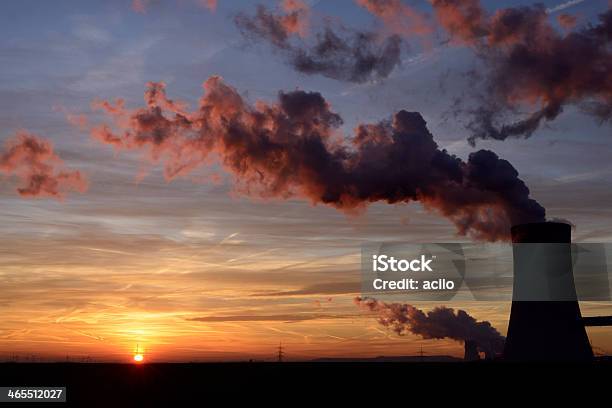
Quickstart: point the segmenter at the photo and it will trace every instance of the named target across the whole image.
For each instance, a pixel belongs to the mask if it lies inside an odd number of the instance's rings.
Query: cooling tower
[[[476,361],[480,359],[480,358],[476,341],[467,339],[469,340],[465,340],[464,345],[464,360],[467,361]]]
[[[578,304],[572,269],[571,250],[571,228],[569,224],[551,222],[516,225],[512,229],[514,273],[513,298],[509,324],[504,351],[504,359],[513,361],[590,361],[593,356]]]

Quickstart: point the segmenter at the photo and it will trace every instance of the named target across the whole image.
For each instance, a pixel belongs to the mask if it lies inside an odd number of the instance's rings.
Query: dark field
[[[465,363],[345,362],[265,363],[199,363],[189,364],[155,363],[139,365],[130,364],[78,363],[0,363],[0,386],[67,386],[68,405],[87,406],[156,406],[162,403],[174,406],[196,406],[185,402],[189,399],[203,402],[202,406],[209,405],[209,396],[220,393],[228,399],[244,398],[267,399],[276,397],[281,392],[290,392],[303,398],[310,398],[323,391],[354,398],[383,396],[395,393],[426,393],[444,398],[485,389],[499,389],[511,384],[519,384],[527,388],[539,387],[550,383],[557,387],[570,387],[574,390],[580,383],[592,390],[601,389],[599,383],[611,379],[612,363],[601,361],[589,364],[545,364],[535,365],[485,362]]]

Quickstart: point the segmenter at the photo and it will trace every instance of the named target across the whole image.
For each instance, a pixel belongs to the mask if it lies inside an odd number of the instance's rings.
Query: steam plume
[[[612,9],[600,16],[600,23],[563,35],[552,29],[543,6],[521,8],[501,10],[493,16],[488,34],[488,45],[481,49],[488,64],[488,90],[484,105],[476,111],[475,117],[469,126],[473,133],[470,139],[472,143],[477,139],[494,139],[501,140],[511,137],[529,137],[545,121],[553,121],[567,105],[576,105],[595,117],[602,123],[610,120],[612,109],[612,54],[609,49],[612,36]],[[537,109],[527,117],[515,123],[495,126],[504,112],[517,108],[522,105],[531,106]]]
[[[566,33],[561,33],[553,28],[548,16],[550,12],[541,5],[502,9],[489,16],[477,0],[462,1],[450,0],[433,0],[432,5],[439,23],[455,40],[475,47],[485,63],[486,93],[481,106],[472,112],[474,116],[468,127],[473,133],[469,140],[473,145],[476,139],[492,139],[503,140],[509,137],[530,137],[543,122],[554,120],[567,105],[576,105],[602,122],[610,121],[612,109],[612,54],[609,46],[612,35],[612,9],[598,17],[600,22],[577,31],[569,32],[577,19],[565,14],[558,18]],[[533,112],[518,122],[499,125],[506,113],[528,105]]]
[[[282,11],[274,12],[263,6],[258,6],[256,14],[252,16],[242,13],[237,14],[234,21],[246,38],[267,42],[277,51],[284,55],[291,66],[298,71],[307,74],[319,74],[334,79],[359,83],[387,77],[400,62],[402,41],[398,35],[384,36],[375,32],[352,30],[342,27],[334,29],[328,24],[314,35],[314,43],[305,38],[309,19],[309,8],[304,4],[294,0],[284,2]]]
[[[495,353],[502,350],[505,338],[487,321],[478,321],[463,310],[459,310],[455,313],[454,309],[441,306],[426,313],[412,305],[396,303],[388,304],[372,298],[355,297],[354,301],[357,306],[378,314],[378,322],[382,325],[391,329],[400,336],[411,332],[426,339],[441,339],[448,338],[458,341],[474,340],[481,351]]]
[[[551,23],[550,14],[581,2],[579,1],[566,2],[552,9],[546,9],[541,5],[500,9],[491,15],[482,7],[479,0],[430,0],[435,21],[450,37],[450,44],[472,46],[482,62],[486,87],[477,108],[469,110],[472,119],[467,125],[472,134],[469,140],[473,145],[477,139],[492,139],[503,140],[509,137],[529,137],[545,122],[554,121],[567,105],[574,105],[596,118],[600,123],[609,122],[612,115],[612,55],[610,44],[612,37],[612,9],[599,16],[599,23],[572,32],[577,18],[564,13],[558,17],[563,32],[556,30]],[[393,31],[406,37],[415,34],[419,25],[412,21],[417,13],[408,6],[397,0],[355,0],[378,17]],[[530,112],[524,118],[513,123],[505,123],[509,115],[526,109]],[[413,30],[399,30],[405,26]]]
[[[482,150],[471,154],[466,162],[438,148],[421,115],[416,112],[398,111],[392,119],[373,124],[359,124],[351,141],[342,141],[338,128],[343,121],[319,93],[301,91],[279,92],[277,104],[259,102],[252,107],[219,77],[211,77],[204,84],[205,93],[195,111],[188,111],[185,104],[167,98],[164,83],[149,83],[145,96],[146,107],[133,110],[127,109],[121,100],[114,103],[98,100],[93,106],[106,112],[114,121],[114,127],[106,124],[93,128],[92,135],[97,139],[118,149],[142,151],[150,161],[164,163],[166,178],[171,179],[188,173],[217,157],[228,172],[235,176],[236,188],[246,194],[265,197],[306,198],[315,204],[322,203],[346,211],[366,208],[369,203],[380,201],[391,203],[416,201],[450,219],[457,227],[459,234],[485,240],[507,240],[510,226],[517,223],[544,221],[545,209],[529,197],[529,191],[511,164],[490,151]]]
[[[20,195],[26,197],[50,197],[61,199],[66,191],[77,191],[82,192],[87,189],[87,182],[84,176],[78,171],[64,169],[63,162],[54,152],[51,143],[35,135],[21,131],[14,137],[6,141],[4,152],[0,152],[0,172],[8,176],[15,176],[22,184],[16,189]]]

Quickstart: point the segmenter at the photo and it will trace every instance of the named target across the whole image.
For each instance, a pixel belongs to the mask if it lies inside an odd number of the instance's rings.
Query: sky
[[[271,360],[281,342],[289,359],[416,354],[422,347],[428,355],[463,355],[463,344],[450,339],[426,340],[411,334],[400,336],[377,323],[375,315],[355,306],[354,298],[360,294],[360,245],[370,242],[468,242],[472,237],[458,235],[454,222],[418,202],[376,202],[364,208],[341,210],[305,194],[246,194],[235,187],[236,170],[205,161],[174,178],[164,173],[173,145],[156,160],[155,154],[128,138],[116,145],[95,138],[95,129],[103,124],[133,131],[135,110],[146,105],[142,98],[149,82],[165,82],[167,98],[185,103],[184,109],[165,108],[172,113],[197,110],[204,93],[202,83],[217,75],[250,106],[277,106],[280,91],[319,91],[329,108],[343,118],[342,124],[332,129],[332,136],[350,140],[359,124],[387,120],[400,109],[420,112],[439,147],[465,161],[477,149],[490,149],[514,166],[548,217],[571,220],[575,242],[610,242],[612,238],[612,171],[609,123],[601,123],[572,100],[554,120],[542,122],[529,138],[483,139],[471,146],[465,103],[479,100],[470,92],[483,86],[478,73],[487,62],[469,43],[439,32],[415,35],[413,25],[398,27],[381,19],[352,0],[306,2],[308,25],[304,32],[292,32],[294,44],[309,43],[322,24],[406,37],[399,64],[383,76],[356,81],[296,70],[286,49],[247,33],[236,22],[236,15],[254,16],[259,3],[275,13],[287,13],[278,2],[218,0],[216,5],[195,0],[82,2],[76,1],[25,1],[3,1],[0,14],[0,141],[4,145],[25,132],[52,143],[54,154],[47,163],[69,171],[58,179],[62,188],[56,195],[53,184],[42,194],[19,194],[24,170],[0,169],[0,359],[11,355],[127,361],[137,346],[152,361]],[[573,31],[588,28],[610,6],[606,0],[563,1],[543,1],[554,30],[563,33],[556,16],[567,13],[577,18]],[[505,335],[510,309],[509,302],[450,302],[446,306],[467,311],[478,320],[486,320]],[[596,353],[612,353],[612,333],[606,327],[587,329]],[[612,303],[581,302],[583,315],[611,315]],[[492,14],[498,9],[532,5],[531,1],[482,1],[483,9]],[[118,116],[95,107],[98,102],[124,99],[125,110]],[[417,0],[402,2],[431,17],[433,13],[430,2]],[[515,115],[534,110],[527,96]],[[439,304],[423,303],[416,305],[428,311]]]

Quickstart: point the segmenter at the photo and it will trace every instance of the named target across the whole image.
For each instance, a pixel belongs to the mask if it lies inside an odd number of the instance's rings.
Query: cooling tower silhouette
[[[467,361],[475,361],[480,360],[480,357],[478,351],[478,346],[476,341],[467,339],[469,340],[465,340],[464,345],[464,360]]]
[[[590,361],[593,356],[577,300],[572,268],[571,249],[571,228],[568,224],[553,222],[544,222],[518,225],[511,228],[513,247],[514,275],[513,298],[510,319],[504,351],[504,359],[512,361]]]

